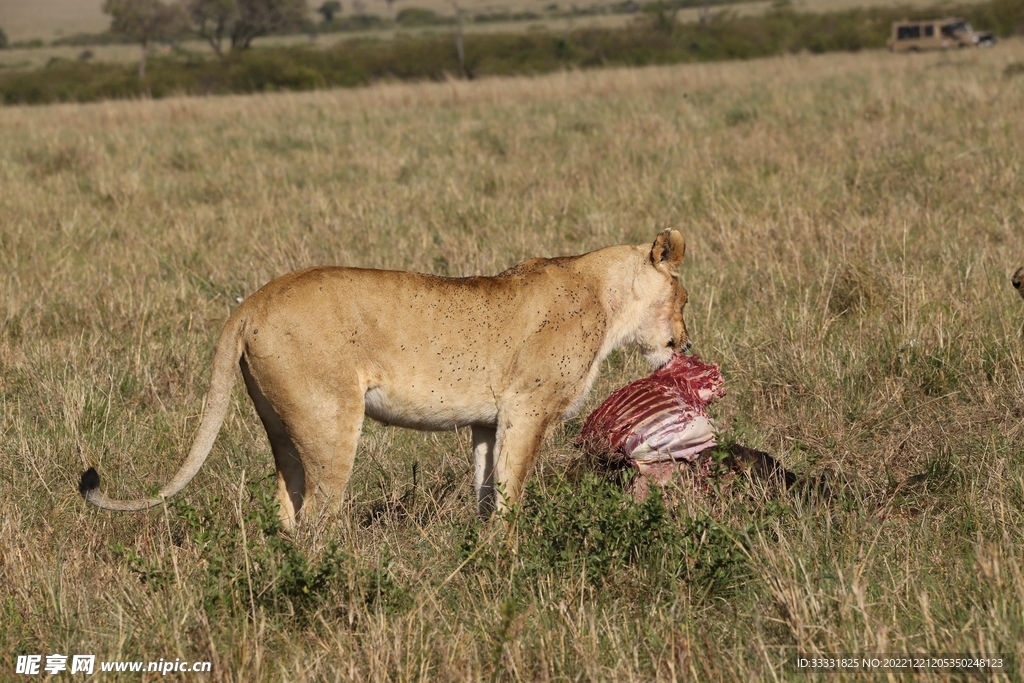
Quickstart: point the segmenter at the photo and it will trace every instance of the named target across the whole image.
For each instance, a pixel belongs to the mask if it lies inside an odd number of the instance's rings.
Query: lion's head
[[[1013,286],[1018,292],[1024,298],[1024,289],[1022,289],[1022,283],[1024,283],[1024,267],[1022,267],[1017,269],[1013,276],[1011,281]]]
[[[678,269],[684,259],[685,243],[680,233],[674,230],[665,230],[659,234],[652,246],[649,257],[653,270],[649,282],[658,294],[647,312],[648,318],[640,327],[637,342],[646,360],[655,368],[659,368],[669,362],[674,354],[686,351],[691,344],[682,313],[688,300],[688,293],[679,282]]]

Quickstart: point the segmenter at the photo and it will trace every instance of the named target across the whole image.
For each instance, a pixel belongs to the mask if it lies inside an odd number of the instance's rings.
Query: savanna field
[[[1010,666],[993,680],[1021,680],[1024,662],[1024,303],[1008,282],[1024,255],[1024,42],[1006,39],[993,49],[900,56],[877,52],[426,84],[385,84],[355,90],[0,109],[0,680],[12,679],[17,654],[96,654],[98,659],[211,661],[210,674],[170,674],[166,680],[552,681],[801,680],[796,653],[1003,654]],[[476,519],[468,432],[425,434],[367,422],[343,516],[308,518],[293,539],[280,534],[271,498],[274,471],[267,439],[239,380],[232,409],[205,468],[175,501],[142,514],[117,514],[86,507],[75,489],[84,466],[97,466],[107,494],[131,499],[153,491],[178,469],[199,422],[214,342],[231,310],[266,281],[296,268],[328,263],[452,275],[493,274],[529,257],[578,253],[622,242],[650,242],[666,226],[681,229],[688,243],[680,278],[690,293],[687,321],[696,354],[722,366],[728,395],[712,409],[727,438],[769,452],[801,476],[829,482],[829,492],[768,489],[741,476],[682,482],[638,505],[622,493],[620,478],[594,469],[572,446],[584,419],[612,390],[650,372],[636,350],[611,355],[580,415],[559,427],[545,445],[523,505],[502,522]],[[158,674],[103,674],[102,681],[163,680]],[[932,672],[894,679],[961,680],[964,674]]]

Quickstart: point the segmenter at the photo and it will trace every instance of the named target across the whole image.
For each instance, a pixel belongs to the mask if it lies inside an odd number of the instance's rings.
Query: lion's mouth
[[[643,350],[643,355],[645,359],[652,368],[656,370],[661,368],[671,361],[677,355],[674,349],[668,346],[647,350]]]
[[[690,350],[692,346],[692,342],[688,339],[680,345],[674,340],[670,340],[666,346],[675,353],[685,353]]]

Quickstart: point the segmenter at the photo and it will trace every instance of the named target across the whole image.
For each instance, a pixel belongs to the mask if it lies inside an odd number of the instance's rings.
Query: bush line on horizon
[[[883,48],[892,21],[901,17],[957,14],[968,18],[973,24],[1002,36],[1024,33],[1024,0],[993,0],[980,5],[909,12],[904,8],[855,10],[823,14],[801,13],[781,6],[760,17],[721,16],[706,24],[676,24],[669,12],[660,11],[623,28],[589,28],[566,32],[502,33],[465,36],[465,64],[468,77],[534,75],[561,70],[747,59],[807,51],[817,53]],[[325,50],[302,47],[267,47],[230,54],[224,61],[188,55],[151,59],[146,79],[138,79],[136,66],[53,59],[44,69],[0,74],[0,101],[8,105],[182,95],[206,95],[361,86],[384,80],[441,81],[460,73],[459,60],[450,35],[401,36],[388,42],[355,38]]]

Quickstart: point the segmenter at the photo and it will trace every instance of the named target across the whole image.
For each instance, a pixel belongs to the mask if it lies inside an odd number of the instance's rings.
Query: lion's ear
[[[666,229],[658,235],[651,249],[650,258],[653,265],[658,266],[662,264],[672,270],[677,269],[683,260],[685,252],[685,242],[681,234],[676,230]]]

